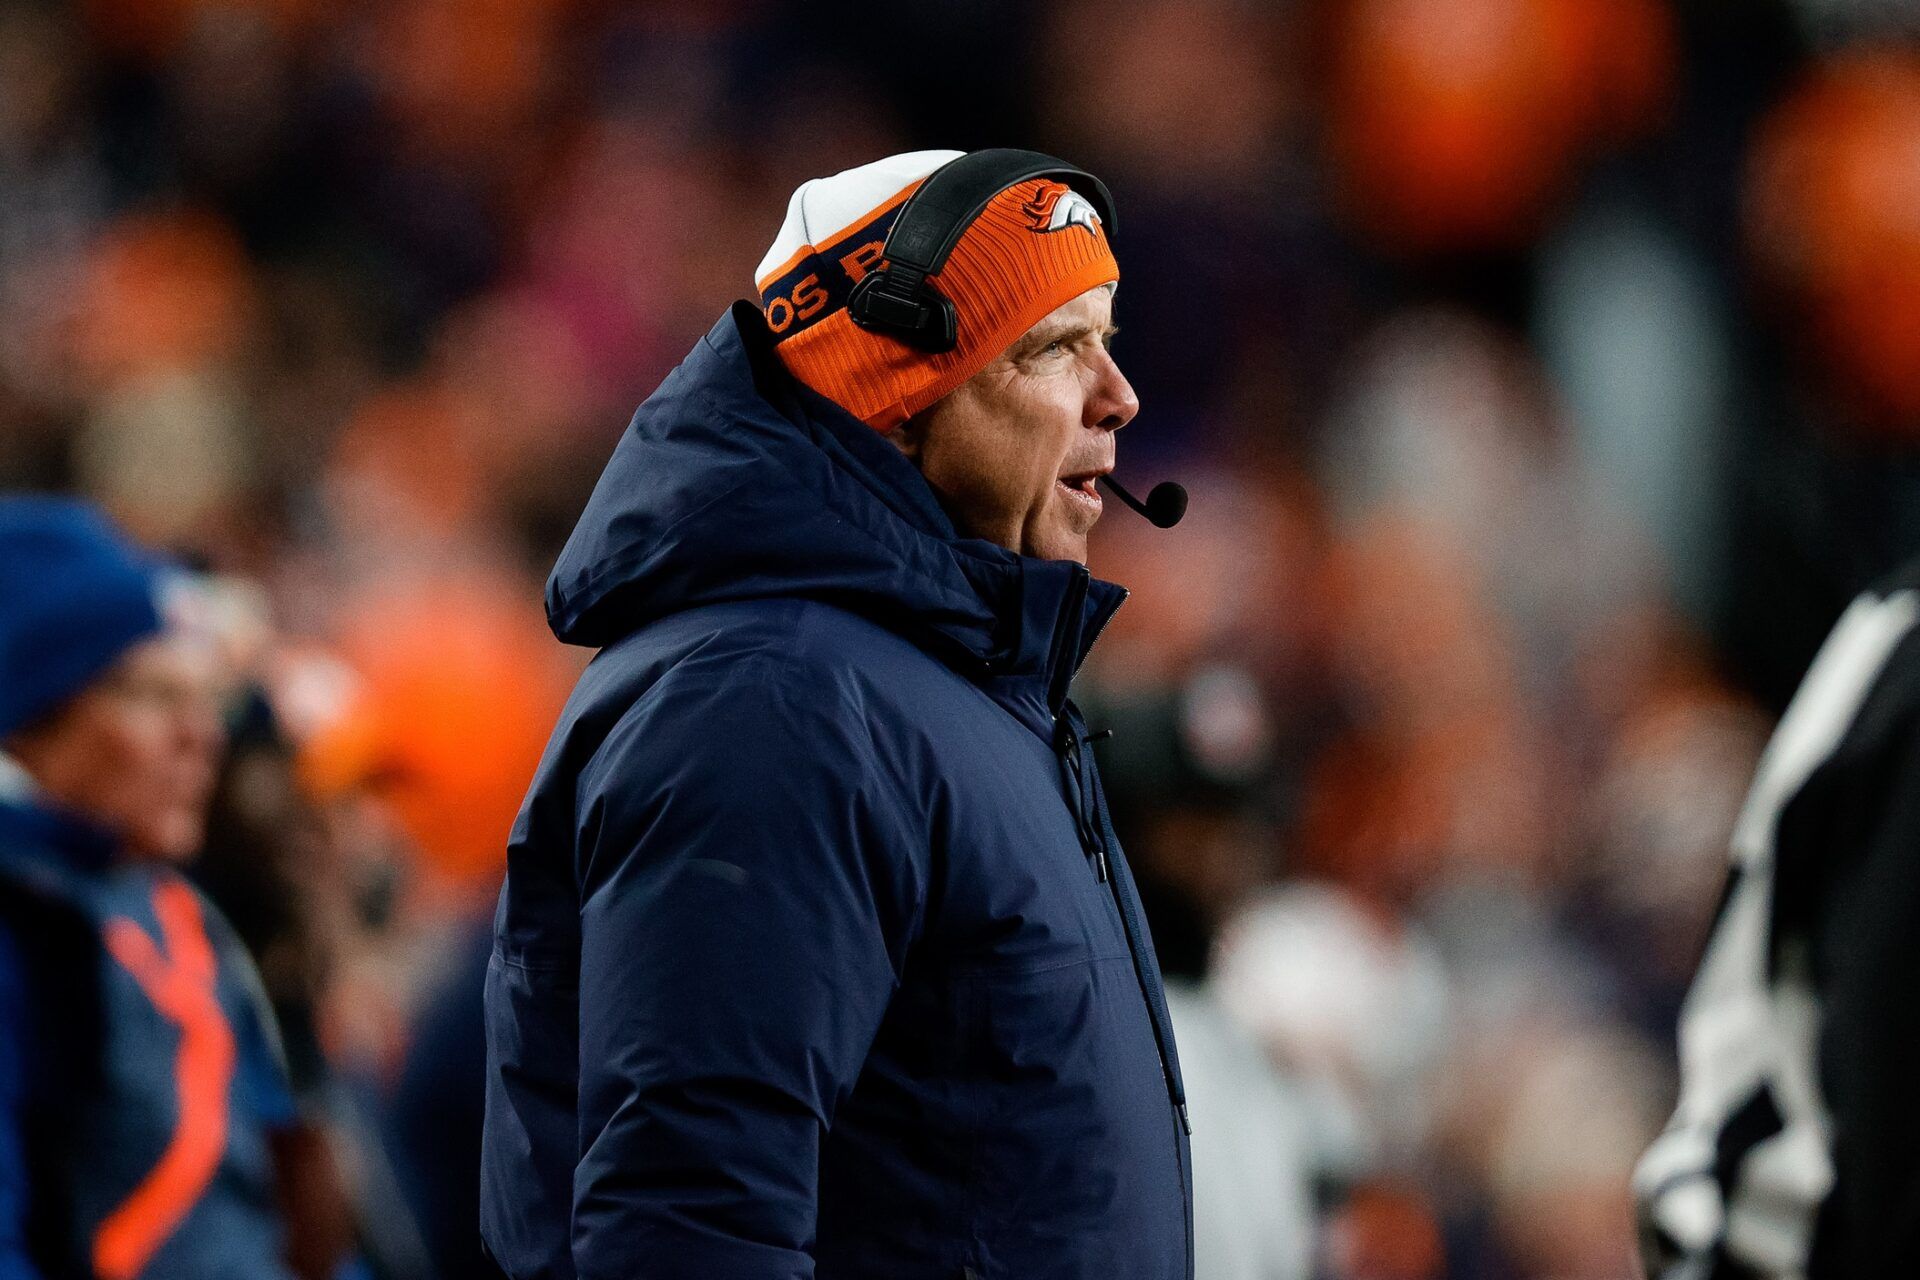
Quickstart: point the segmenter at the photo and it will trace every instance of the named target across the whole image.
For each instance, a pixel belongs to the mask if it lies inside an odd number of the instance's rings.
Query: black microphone
[[[1173,482],[1162,482],[1152,489],[1144,503],[1135,498],[1110,475],[1102,475],[1097,478],[1128,506],[1158,527],[1164,529],[1174,527],[1183,517],[1188,507],[1188,495],[1183,486]]]

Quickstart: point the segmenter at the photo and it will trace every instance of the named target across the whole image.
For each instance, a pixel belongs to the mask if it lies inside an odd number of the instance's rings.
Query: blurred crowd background
[[[1607,1280],[1635,1275],[1627,1172],[1672,1105],[1672,1024],[1723,880],[1726,835],[1769,726],[1847,598],[1920,547],[1920,8],[1905,0],[841,0],[667,4],[582,0],[0,0],[0,487],[78,492],[212,575],[232,672],[231,753],[198,876],[253,946],[286,1029],[302,1098],[336,1130],[367,1255],[392,1280],[486,1276],[473,1229],[481,1058],[478,990],[506,832],[558,706],[585,659],[545,633],[540,583],[632,409],[751,279],[798,182],[913,147],[1034,146],[1100,172],[1120,205],[1117,355],[1144,403],[1119,456],[1135,487],[1177,476],[1193,493],[1187,522],[1163,533],[1116,510],[1101,527],[1093,568],[1134,591],[1081,682],[1160,944],[1193,1091],[1202,1280]]]

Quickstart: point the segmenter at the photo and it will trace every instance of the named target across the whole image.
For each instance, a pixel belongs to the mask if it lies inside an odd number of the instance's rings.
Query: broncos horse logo
[[[1089,201],[1062,183],[1048,182],[1042,184],[1034,197],[1022,206],[1034,230],[1041,232],[1055,232],[1071,226],[1081,226],[1091,234],[1097,234],[1096,228],[1101,221],[1100,216]]]

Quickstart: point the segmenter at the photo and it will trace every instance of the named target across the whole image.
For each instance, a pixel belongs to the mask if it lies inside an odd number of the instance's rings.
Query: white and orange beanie
[[[883,245],[899,208],[932,172],[963,153],[931,149],[897,155],[802,184],[791,197],[784,225],[755,273],[762,309],[783,363],[796,378],[880,431],[890,431],[968,380],[1046,314],[1092,287],[1118,281],[1118,266],[1097,215],[1063,183],[1038,178],[1016,184],[994,197],[958,241],[942,270],[928,279],[956,307],[959,343],[949,352],[927,353],[890,336],[856,327],[845,307],[855,283],[882,261]]]

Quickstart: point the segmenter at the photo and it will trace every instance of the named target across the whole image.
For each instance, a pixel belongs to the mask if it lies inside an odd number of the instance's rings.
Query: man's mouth
[[[1104,506],[1097,488],[1097,479],[1111,468],[1102,468],[1058,476],[1056,483],[1063,491],[1069,500],[1096,517]]]

